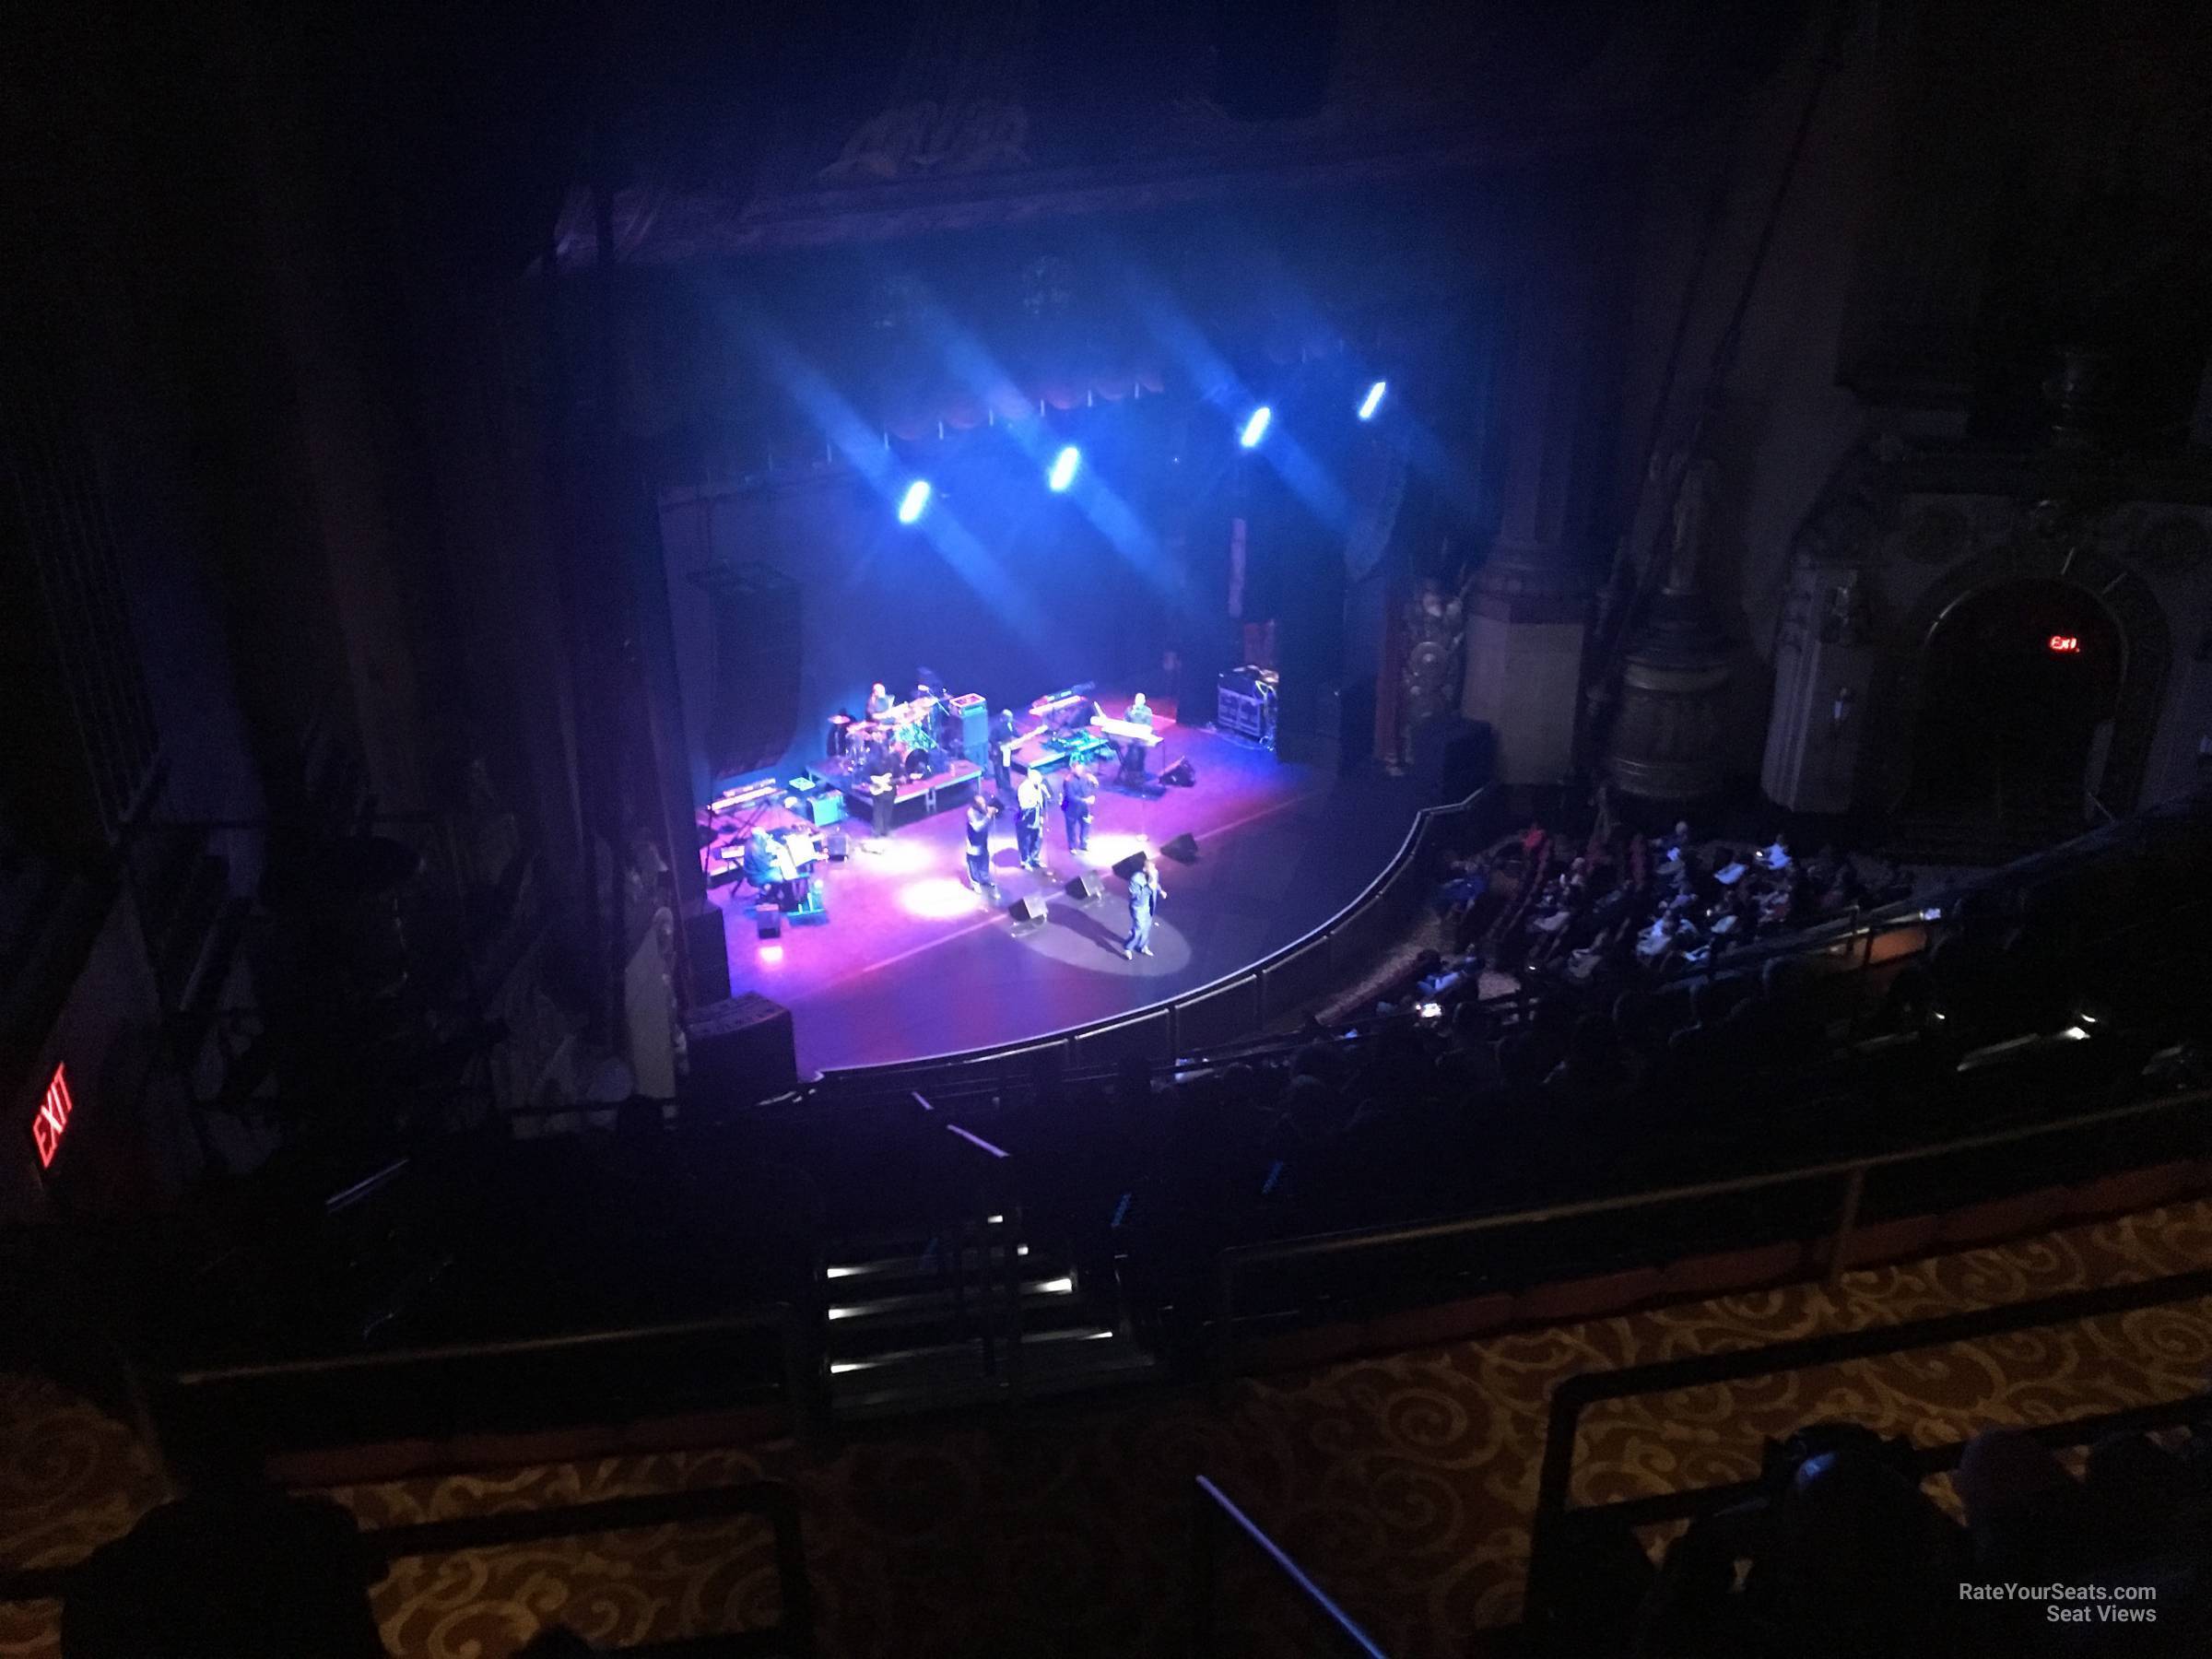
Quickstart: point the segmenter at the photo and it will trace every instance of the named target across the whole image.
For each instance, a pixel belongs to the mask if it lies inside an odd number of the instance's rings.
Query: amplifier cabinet
[[[1249,668],[1236,668],[1215,683],[1215,725],[1225,732],[1237,732],[1237,736],[1248,736],[1255,743],[1265,743],[1274,730],[1274,687]]]

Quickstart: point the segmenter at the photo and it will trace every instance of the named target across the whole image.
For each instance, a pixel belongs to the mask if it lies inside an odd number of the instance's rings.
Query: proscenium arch
[[[1978,594],[2018,581],[2050,581],[2081,590],[2099,604],[2112,621],[2120,641],[2122,666],[2111,742],[2098,794],[2114,813],[2126,813],[2137,805],[2171,664],[2171,633],[2157,597],[2138,573],[2108,554],[2016,542],[1962,561],[1945,572],[1893,628],[1884,629],[1883,653],[1869,712],[1869,733],[1896,735],[1894,740],[1866,745],[1863,797],[1891,812],[1900,806],[1911,782],[1914,746],[1920,731],[1928,647],[1943,620],[1960,604]]]

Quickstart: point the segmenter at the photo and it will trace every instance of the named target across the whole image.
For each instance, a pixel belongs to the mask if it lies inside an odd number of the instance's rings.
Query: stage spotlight
[[[1052,464],[1047,476],[1048,487],[1054,492],[1064,492],[1070,487],[1080,466],[1081,457],[1078,447],[1068,445],[1060,450]]]
[[[1387,392],[1387,382],[1379,379],[1369,387],[1358,409],[1358,418],[1362,421],[1371,420],[1381,407]]]
[[[926,479],[916,479],[907,487],[898,507],[898,519],[901,524],[912,524],[919,519],[926,509],[932,495],[932,487]]]
[[[1241,447],[1248,449],[1255,448],[1265,438],[1272,420],[1272,411],[1268,406],[1260,406],[1250,414],[1241,431],[1240,441]]]

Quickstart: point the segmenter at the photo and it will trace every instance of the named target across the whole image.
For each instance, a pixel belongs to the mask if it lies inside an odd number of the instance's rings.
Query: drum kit
[[[936,724],[939,700],[932,696],[893,706],[878,719],[855,724],[850,730],[849,742],[870,775],[888,773],[901,779],[924,779],[938,770]]]

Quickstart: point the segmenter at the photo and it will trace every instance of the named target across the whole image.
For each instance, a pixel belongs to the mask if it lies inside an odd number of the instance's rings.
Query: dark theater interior
[[[0,1647],[3,1659],[2163,1659],[2212,1648],[2212,6],[2124,0],[549,0],[533,6],[31,0],[0,22],[7,251],[0,365]]]

